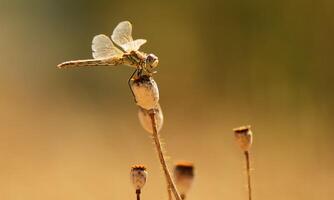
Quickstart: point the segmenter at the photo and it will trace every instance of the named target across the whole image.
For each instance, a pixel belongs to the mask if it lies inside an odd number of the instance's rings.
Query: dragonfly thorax
[[[123,55],[128,62],[129,65],[134,66],[138,69],[144,70],[145,71],[149,73],[149,74],[154,73],[154,69],[158,66],[158,57],[153,54],[146,54],[142,52],[138,51],[131,51],[130,53],[126,54]]]

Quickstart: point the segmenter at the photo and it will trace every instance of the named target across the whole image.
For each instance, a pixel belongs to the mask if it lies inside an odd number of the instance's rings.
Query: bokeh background
[[[161,134],[164,139],[170,166],[177,161],[186,160],[194,162],[196,166],[196,181],[188,199],[207,199],[246,199],[246,193],[243,156],[233,140],[232,128],[251,123],[254,133],[254,144],[252,154],[254,200],[291,200],[330,200],[334,195],[334,149],[333,145],[334,71],[334,2],[330,0],[260,0],[246,1],[242,0],[200,1],[194,0],[176,1],[124,1],[10,0],[0,0],[0,53],[1,57],[0,96],[0,200],[114,200],[135,199],[134,191],[129,181],[130,165],[144,163],[149,169],[149,178],[142,195],[143,199],[167,199],[164,178],[149,135],[141,127],[137,118],[137,110],[126,82],[133,70],[126,67],[108,67],[59,70],[55,66],[64,60],[91,58],[91,40],[94,35],[102,33],[110,35],[119,21],[127,20],[132,21],[134,38],[145,38],[149,41],[141,49],[146,52],[152,52],[159,56],[160,62],[158,73],[155,78],[159,86],[165,121]]]

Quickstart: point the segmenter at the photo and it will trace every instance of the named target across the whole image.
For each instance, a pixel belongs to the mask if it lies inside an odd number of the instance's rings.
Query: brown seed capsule
[[[131,181],[134,186],[136,190],[141,190],[141,188],[145,185],[147,177],[147,174],[146,167],[142,165],[135,165],[131,167],[130,177]]]
[[[252,127],[248,125],[249,126],[244,126],[237,128],[233,129],[235,136],[237,144],[238,144],[243,151],[247,151],[251,148],[252,142],[252,133],[250,129]]]
[[[182,198],[184,200],[186,195],[190,189],[193,182],[194,176],[194,166],[192,163],[188,162],[180,162],[176,164],[174,168],[174,174],[175,182]]]
[[[163,114],[159,102],[154,109],[148,110],[139,107],[138,113],[138,117],[141,124],[144,129],[148,132],[152,134],[153,132],[152,123],[150,115],[151,112],[155,112],[155,116],[157,128],[158,133],[161,129],[163,124]]]
[[[152,77],[144,75],[137,79],[132,82],[131,87],[136,100],[137,105],[147,110],[149,110],[155,108],[159,100],[159,92],[158,87],[156,83]]]

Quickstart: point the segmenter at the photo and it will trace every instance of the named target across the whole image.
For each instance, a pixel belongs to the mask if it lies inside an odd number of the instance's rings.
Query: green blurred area
[[[334,111],[334,68],[334,2],[329,0],[233,1],[102,1],[0,0],[0,50],[1,58],[0,89],[0,199],[6,200],[75,199],[85,200],[100,199],[134,199],[134,191],[129,182],[129,171],[132,164],[146,164],[149,170],[149,180],[143,192],[143,199],[166,199],[165,184],[149,135],[141,128],[137,118],[137,110],[126,81],[134,70],[123,66],[64,70],[58,70],[55,65],[67,60],[91,58],[91,41],[94,35],[102,33],[109,35],[120,21],[129,20],[133,25],[133,38],[144,38],[149,41],[140,50],[156,54],[160,61],[155,79],[159,85],[162,106],[166,122],[161,132],[172,165],[176,160],[192,160],[196,166],[196,182],[188,199],[246,199],[243,161],[241,153],[234,143],[232,128],[251,123],[255,136],[252,154],[254,185],[254,199],[329,200],[334,194],[334,168],[332,123]]]

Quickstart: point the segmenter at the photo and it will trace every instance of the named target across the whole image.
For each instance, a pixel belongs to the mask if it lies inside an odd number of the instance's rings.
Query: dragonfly
[[[56,66],[61,69],[77,67],[96,66],[114,66],[123,65],[136,68],[135,70],[129,79],[128,84],[130,85],[131,80],[138,78],[144,75],[152,76],[156,72],[155,70],[159,62],[158,57],[151,53],[147,54],[139,50],[140,47],[148,41],[144,39],[138,39],[134,40],[132,37],[132,24],[128,21],[123,21],[118,24],[113,31],[111,38],[103,34],[96,35],[92,41],[92,53],[93,59],[89,59],[68,61],[62,63]]]

